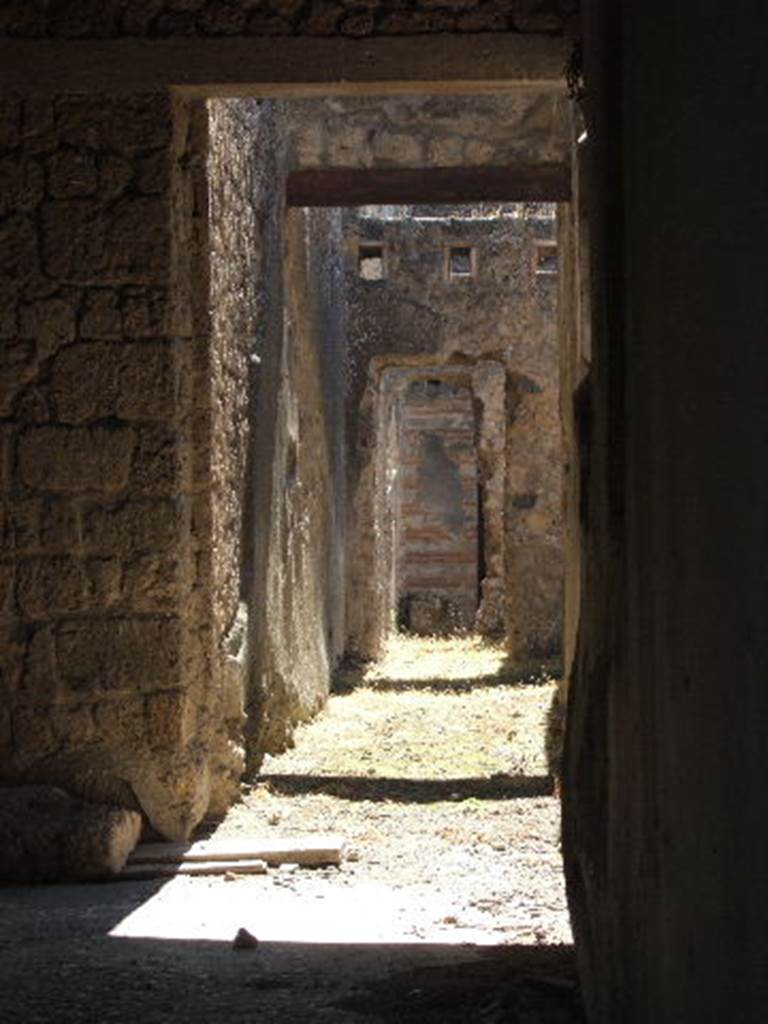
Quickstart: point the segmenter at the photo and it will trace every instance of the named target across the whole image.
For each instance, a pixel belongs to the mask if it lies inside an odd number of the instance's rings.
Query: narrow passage
[[[442,640],[393,636],[383,661],[364,672],[342,675],[323,715],[298,730],[294,751],[266,759],[262,776],[216,832],[217,837],[272,832],[284,836],[333,831],[346,839],[350,854],[340,871],[332,871],[335,888],[355,888],[367,909],[357,923],[346,922],[353,934],[338,939],[496,944],[552,945],[571,942],[559,844],[559,802],[553,795],[545,751],[545,724],[556,682],[516,683],[508,678],[503,651],[472,638]],[[299,888],[307,882],[307,872],[286,875],[286,884]]]

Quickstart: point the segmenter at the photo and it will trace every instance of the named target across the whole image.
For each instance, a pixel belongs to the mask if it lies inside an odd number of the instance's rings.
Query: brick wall
[[[411,629],[419,627],[413,604],[435,596],[448,602],[443,619],[443,628],[473,628],[478,604],[478,484],[475,417],[472,393],[467,386],[435,378],[415,379],[406,389],[400,404],[400,441],[398,455],[400,504],[397,541],[399,600],[407,605],[403,610]]]

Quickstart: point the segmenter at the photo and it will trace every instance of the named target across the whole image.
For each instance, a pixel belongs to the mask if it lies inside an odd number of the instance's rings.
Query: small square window
[[[555,241],[545,241],[536,241],[534,247],[534,271],[536,275],[552,276],[558,274],[558,247]]]
[[[384,249],[381,245],[361,244],[358,250],[358,275],[362,280],[371,281],[377,281],[384,280],[385,276]]]
[[[449,246],[447,253],[447,275],[449,279],[464,279],[473,278],[475,267],[474,251],[472,247],[466,246]]]

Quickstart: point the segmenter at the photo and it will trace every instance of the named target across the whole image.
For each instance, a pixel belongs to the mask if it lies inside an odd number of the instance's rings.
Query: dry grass
[[[500,774],[519,776],[545,776],[548,772],[544,741],[546,716],[556,685],[552,679],[532,685],[504,683],[506,659],[503,649],[483,643],[478,637],[441,639],[394,636],[390,641],[384,658],[364,673],[358,686],[344,695],[334,697],[320,718],[298,730],[295,750],[276,759],[268,758],[263,770],[308,774],[363,776],[408,779],[487,778]]]
[[[502,647],[490,644],[477,636],[450,637],[445,639],[394,634],[388,640],[382,660],[372,665],[363,675],[363,683],[374,687],[381,683],[400,682],[432,683],[487,681],[503,681],[507,664],[506,652]]]
[[[321,716],[297,731],[295,749],[265,760],[261,776],[219,827],[218,835],[278,833],[287,836],[333,831],[343,835],[355,856],[323,882],[329,894],[378,887],[388,914],[406,941],[483,942],[529,945],[570,942],[559,843],[559,802],[551,794],[545,751],[545,721],[556,684],[550,680],[533,684],[507,683],[504,651],[473,638],[438,640],[397,637],[391,640],[384,660],[357,677],[355,686],[333,696]],[[299,872],[286,877],[297,897],[315,894],[319,876]]]

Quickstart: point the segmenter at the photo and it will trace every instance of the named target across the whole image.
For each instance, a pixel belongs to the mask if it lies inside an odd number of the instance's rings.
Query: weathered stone
[[[146,343],[122,346],[119,360],[119,391],[116,404],[116,413],[122,418],[132,420],[168,420],[173,418],[176,412],[174,405],[174,393],[175,381],[172,345]]]
[[[91,37],[95,36],[110,37],[117,31],[120,21],[120,14],[123,4],[118,0],[79,0],[79,3],[67,3],[52,5],[50,13],[49,31],[54,35],[66,38]]]
[[[290,22],[283,18],[277,16],[260,14],[258,12],[250,15],[247,25],[247,32],[249,35],[264,36],[279,36],[291,34],[292,30]]]
[[[74,340],[76,333],[76,309],[71,301],[64,297],[44,299],[22,307],[20,318],[23,335],[35,340],[40,359],[46,359],[61,346]]]
[[[18,398],[23,393],[25,385],[35,377],[35,362],[30,358],[10,365],[0,366],[0,416],[7,416],[11,415]]]
[[[182,690],[176,689],[149,694],[146,699],[147,739],[149,747],[166,747],[179,748],[188,744],[192,738],[195,724],[194,704],[189,694]]]
[[[64,693],[94,694],[118,691],[137,693],[167,688],[179,678],[179,627],[176,619],[155,619],[80,620],[62,622],[56,629],[54,635],[56,663],[60,685]]]
[[[164,336],[166,332],[165,316],[166,308],[166,293],[159,289],[141,288],[125,288],[122,294],[122,325],[125,336],[132,338],[147,338]]]
[[[205,813],[210,803],[211,789],[210,768],[202,749],[193,745],[179,753],[170,765],[148,763],[132,783],[133,788],[144,812],[152,825],[161,835],[170,840],[183,840],[188,838]]]
[[[50,196],[56,199],[63,199],[92,196],[97,192],[99,183],[99,173],[95,154],[91,151],[79,149],[67,149],[56,152],[48,161],[48,186]]]
[[[122,319],[119,301],[119,293],[111,289],[88,289],[85,294],[85,299],[80,321],[80,336],[85,339],[93,339],[106,340],[118,339],[122,337]]]
[[[490,143],[479,140],[470,140],[465,144],[464,155],[467,163],[480,165],[489,163],[493,160],[494,154],[494,146]]]
[[[20,690],[26,699],[42,706],[44,701],[52,702],[58,697],[59,689],[54,643],[50,627],[46,625],[34,628],[26,648],[22,674],[20,682]],[[37,754],[34,745],[26,752]],[[18,744],[18,751],[24,751],[22,745]]]
[[[53,736],[58,743],[71,749],[86,748],[95,744],[99,739],[94,720],[92,704],[66,704],[57,706],[48,711]]]
[[[339,20],[344,13],[344,9],[341,5],[330,0],[313,0],[311,8],[302,25],[302,31],[309,35],[328,35],[333,33]]]
[[[197,26],[204,34],[217,36],[224,35],[237,35],[244,30],[247,16],[247,12],[243,10],[242,5],[234,0],[212,0],[206,6],[198,18]]]
[[[132,0],[126,7],[123,14],[122,27],[123,33],[127,35],[143,35],[148,34],[153,20],[160,14],[165,5],[165,0]]]
[[[413,10],[409,11],[404,9],[384,16],[377,25],[377,30],[382,33],[399,35],[418,34],[429,32],[440,32],[453,30],[455,26],[455,16],[452,12],[443,10]]]
[[[444,137],[431,140],[428,147],[429,160],[435,166],[455,166],[461,164],[463,156],[463,139],[459,137]]]
[[[167,274],[169,253],[168,210],[167,204],[161,199],[140,197],[120,200],[110,211],[109,228],[109,257],[105,277],[109,280],[120,282],[140,282],[149,284],[163,282]]]
[[[178,540],[181,526],[181,512],[178,500],[135,501],[111,509],[96,507],[85,511],[83,519],[83,543],[86,550],[108,554],[118,551],[126,555],[141,553],[162,553],[170,550]]]
[[[126,566],[124,583],[126,599],[130,608],[135,611],[150,612],[176,613],[180,611],[181,600],[179,590],[179,567],[177,561],[170,557],[151,554],[137,557]]]
[[[58,421],[68,424],[81,424],[114,414],[120,378],[119,347],[108,343],[87,342],[74,344],[59,352],[54,359],[51,374],[50,394],[56,410]]]
[[[27,647],[28,637],[26,631],[18,625],[18,620],[0,624],[0,703],[4,708],[10,705],[19,688],[23,677]],[[7,751],[9,746],[0,748]]]
[[[21,612],[30,621],[45,619],[81,612],[90,606],[90,591],[89,582],[82,563],[79,559],[64,556],[22,562],[19,568],[18,599]]]
[[[0,495],[10,490],[12,485],[12,464],[11,460],[15,437],[15,427],[11,424],[0,424]]]
[[[170,169],[167,149],[163,148],[151,153],[138,157],[135,162],[136,170],[136,187],[139,193],[146,195],[162,194],[169,184]]]
[[[58,147],[59,139],[55,129],[54,105],[50,98],[34,95],[24,96],[22,107],[22,142],[24,150],[28,155],[44,155],[52,152]]]
[[[42,250],[45,269],[52,278],[73,282],[95,282],[106,278],[108,257],[106,233],[109,221],[105,211],[97,201],[89,199],[49,201],[42,206]]]
[[[111,201],[126,192],[134,174],[134,167],[129,159],[114,153],[109,153],[99,156],[99,196],[104,201]]]
[[[18,284],[24,283],[39,273],[39,267],[37,233],[34,221],[29,215],[18,214],[7,217],[4,221],[0,221],[0,270],[13,277]]]
[[[189,452],[181,443],[177,432],[169,425],[141,425],[136,428],[137,445],[131,473],[130,484],[131,492],[138,497],[172,497],[180,491],[187,491],[192,484]]]
[[[4,550],[22,555],[39,550],[40,511],[41,503],[36,499],[17,499],[5,498],[0,504],[0,541]]]
[[[21,134],[21,97],[6,93],[0,99],[0,151],[14,149],[19,145]]]
[[[45,706],[22,706],[12,711],[12,725],[14,746],[20,750],[29,752],[34,751],[37,758],[43,759],[50,755],[54,746],[54,738],[50,720],[49,709]]]
[[[0,159],[0,218],[12,212],[30,212],[41,202],[45,192],[45,181],[42,169],[37,161],[24,157],[8,156]]]
[[[44,394],[37,387],[27,387],[18,397],[13,410],[16,421],[21,424],[36,424],[48,422],[51,418],[50,408]]]
[[[114,101],[111,123],[111,140],[113,148],[130,153],[155,149],[168,146],[171,141],[172,122],[170,97],[164,93],[125,96]]]
[[[340,30],[342,34],[354,37],[363,37],[371,34],[374,27],[374,21],[372,13],[368,11],[351,14],[344,18],[340,25]]]
[[[510,14],[509,5],[503,0],[492,0],[475,10],[464,13],[458,18],[457,26],[460,31],[471,32],[503,31],[510,27]]]
[[[7,339],[16,337],[18,332],[17,304],[19,295],[19,289],[17,284],[8,274],[0,274],[0,339]]]
[[[42,502],[39,511],[39,541],[41,550],[47,553],[62,552],[70,552],[80,546],[80,511],[79,506],[76,502],[70,503],[60,499],[53,501]]]
[[[95,97],[70,95],[60,97],[55,101],[56,133],[61,144],[70,147],[99,151],[109,138],[110,125],[113,117],[112,103],[106,96]]]
[[[30,487],[44,491],[116,493],[124,489],[128,480],[131,457],[135,441],[133,431],[124,427],[97,427],[90,429],[42,426],[29,428],[22,433],[18,447],[19,466],[22,479]]]
[[[13,613],[13,601],[16,567],[14,562],[0,561],[0,619],[8,616]]]
[[[121,871],[140,836],[141,820],[139,813],[121,808],[85,803],[73,798],[60,789],[44,786],[0,787],[0,827],[4,840],[0,850],[0,877],[3,881],[26,882],[76,881],[109,877]]]
[[[554,32],[560,30],[563,25],[563,17],[559,11],[553,9],[552,5],[545,0],[516,0],[514,11],[514,27],[520,32]]]
[[[375,157],[384,164],[390,163],[395,164],[416,165],[422,161],[422,145],[418,137],[403,133],[382,132],[376,134],[373,147]]]

